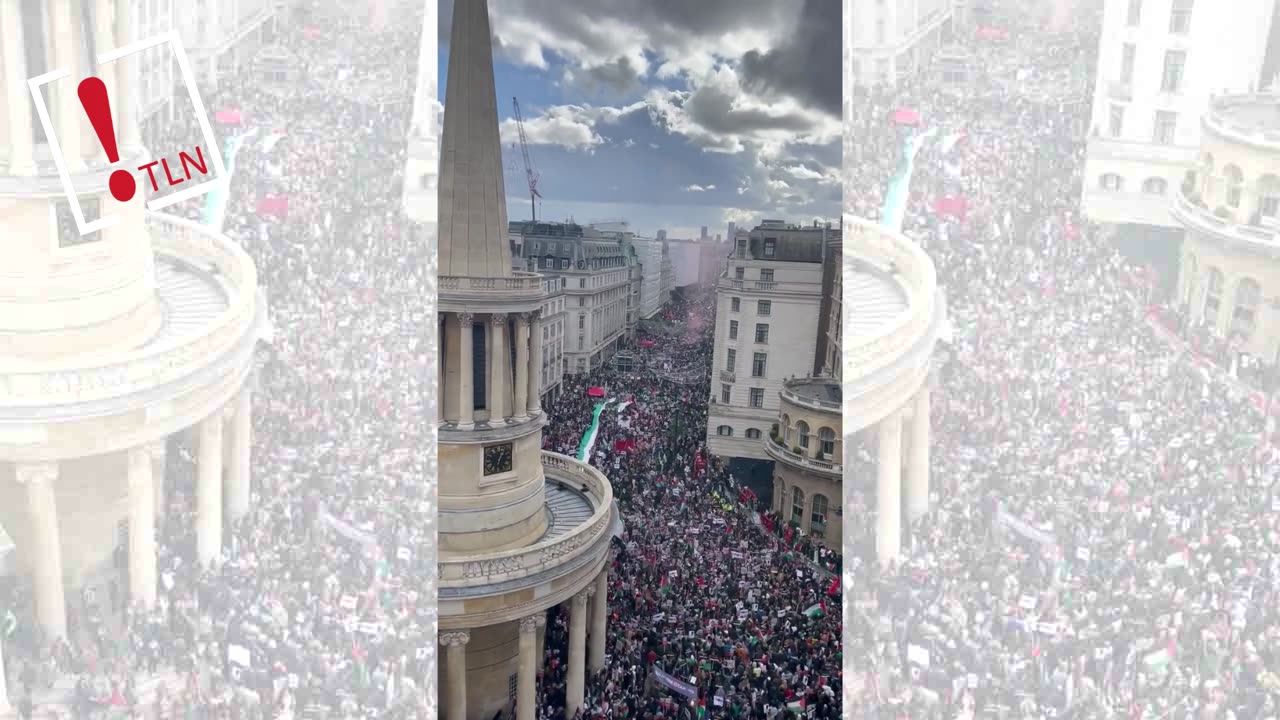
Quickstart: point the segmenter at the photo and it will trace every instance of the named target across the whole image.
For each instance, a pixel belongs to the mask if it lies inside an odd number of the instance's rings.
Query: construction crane
[[[529,153],[523,118],[517,98],[513,97],[514,116],[517,123],[519,138],[530,196],[532,221],[536,221],[536,200],[542,197],[537,188],[539,177],[534,171]]]

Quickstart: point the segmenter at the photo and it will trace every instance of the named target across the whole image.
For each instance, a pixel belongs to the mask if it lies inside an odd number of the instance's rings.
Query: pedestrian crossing
[[[163,314],[162,327],[148,345],[163,344],[206,331],[212,322],[229,307],[228,297],[215,278],[203,271],[167,257],[156,255],[156,266],[157,287]]]
[[[909,308],[906,299],[902,292],[887,278],[855,269],[852,274],[845,277],[845,311],[851,319],[851,332],[853,338],[873,335]]]
[[[547,481],[545,488],[545,494],[548,516],[548,529],[542,540],[562,536],[583,525],[591,518],[595,509],[588,497],[578,490],[570,488],[553,481]]]

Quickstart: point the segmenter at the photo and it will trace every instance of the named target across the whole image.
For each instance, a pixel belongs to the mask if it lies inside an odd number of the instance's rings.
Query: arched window
[[[820,538],[824,537],[829,504],[827,497],[821,494],[815,494],[812,500],[812,504],[810,522],[810,533],[816,538]]]
[[[1221,271],[1215,267],[1209,267],[1208,272],[1208,281],[1202,316],[1204,323],[1212,328],[1216,328],[1218,324],[1218,317],[1221,304],[1221,297],[1224,291],[1225,280]]]
[[[717,435],[724,437],[733,437],[733,427],[726,425],[722,425],[717,427]]]
[[[1269,173],[1261,176],[1258,182],[1258,215],[1262,218],[1275,219],[1280,212],[1280,177]]]
[[[1235,294],[1235,305],[1233,313],[1231,330],[1233,334],[1239,334],[1246,341],[1252,337],[1256,322],[1257,308],[1261,299],[1260,285],[1254,279],[1246,277],[1240,280],[1237,286]]]
[[[819,431],[820,451],[822,459],[833,460],[834,456],[835,433],[831,428],[823,427]]]
[[[1223,167],[1223,175],[1226,186],[1226,203],[1229,207],[1238,208],[1240,205],[1243,193],[1243,173],[1237,166],[1230,164]]]
[[[792,509],[791,520],[798,524],[803,522],[805,507],[805,495],[802,489],[798,487],[793,487],[792,492]]]
[[[780,437],[781,437],[784,445],[789,444],[791,431],[790,420],[789,416],[785,413],[781,417]]]
[[[1117,192],[1123,190],[1124,184],[1123,178],[1119,175],[1114,173],[1105,173],[1099,177],[1099,187],[1104,190]]]
[[[1163,195],[1167,192],[1167,182],[1164,178],[1156,177],[1151,177],[1145,180],[1142,187],[1144,194]]]
[[[798,436],[798,445],[803,449],[809,449],[810,441],[809,427],[806,422],[801,420],[796,422],[796,429]]]
[[[756,428],[748,428],[745,433],[746,438],[749,439],[757,440],[761,438],[761,431]]]

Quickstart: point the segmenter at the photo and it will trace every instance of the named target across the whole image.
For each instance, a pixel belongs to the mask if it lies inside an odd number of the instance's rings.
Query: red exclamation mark
[[[88,77],[78,84],[78,96],[111,164],[120,161],[106,87],[102,80],[96,77]],[[120,202],[126,202],[132,198],[136,191],[136,181],[130,172],[122,168],[113,172],[109,179],[109,189],[113,197]]]

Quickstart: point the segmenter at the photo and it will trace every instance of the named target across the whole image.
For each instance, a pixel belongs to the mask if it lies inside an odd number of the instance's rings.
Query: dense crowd
[[[713,328],[711,296],[704,293],[676,303],[671,312],[677,324],[698,330],[665,334],[650,347],[636,347],[637,367],[625,373],[606,368],[587,376],[566,378],[566,391],[549,410],[552,421],[544,437],[545,449],[575,456],[596,402],[586,391],[591,387],[604,387],[609,398],[589,460],[609,476],[625,523],[625,536],[618,540],[610,576],[608,663],[588,681],[584,718],[700,717],[702,712],[728,712],[732,717],[769,718],[785,712],[817,718],[839,718],[841,695],[841,596],[839,583],[827,568],[839,568],[838,557],[828,556],[791,531],[769,533],[751,492],[737,482],[705,448]],[[540,700],[540,717],[554,718],[564,702],[568,615],[554,612],[548,625],[547,662]],[[693,684],[691,696],[653,688],[652,669]],[[696,384],[672,381],[666,367],[703,369]]]
[[[852,657],[859,677],[845,677],[848,709],[854,717],[971,718],[1276,718],[1280,691],[1280,534],[1277,527],[1277,452],[1267,441],[1272,424],[1234,383],[1156,330],[1147,311],[1148,281],[1144,269],[1119,254],[1109,236],[1079,217],[1084,136],[1072,106],[1031,102],[997,74],[1024,66],[1047,78],[1096,50],[1096,43],[1015,28],[1008,46],[974,45],[976,77],[970,86],[945,88],[928,74],[898,87],[863,92],[854,138],[869,171],[850,189],[855,213],[875,217],[907,131],[886,120],[893,107],[913,107],[941,138],[964,134],[958,144],[928,143],[917,159],[905,229],[934,259],[955,328],[953,342],[939,353],[941,388],[934,393],[932,475],[938,502],[912,531],[900,560],[882,569],[872,555],[848,558]],[[965,212],[938,212],[937,199],[963,196]],[[865,461],[874,459],[874,432],[857,437]]]

